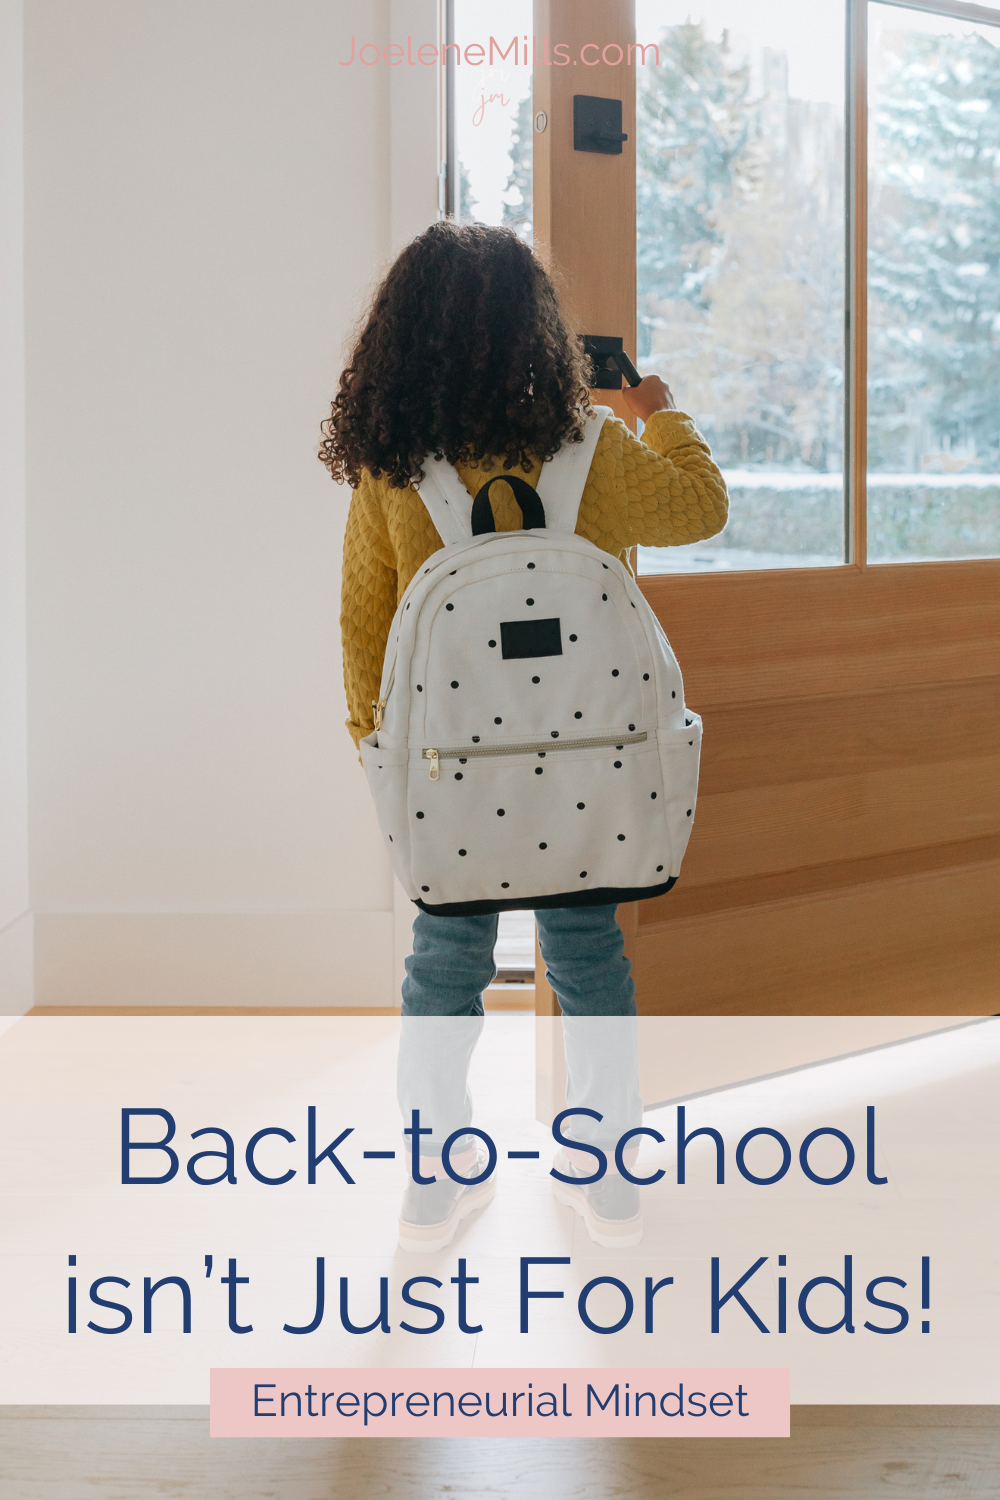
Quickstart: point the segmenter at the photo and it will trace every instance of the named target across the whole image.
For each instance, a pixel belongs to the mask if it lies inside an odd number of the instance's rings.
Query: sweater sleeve
[[[389,539],[387,524],[374,482],[365,474],[353,496],[347,522],[344,546],[341,621],[345,688],[349,713],[346,723],[355,745],[375,728],[371,702],[377,700],[385,651],[397,599],[396,557]]]
[[[728,517],[728,498],[725,483],[708,447],[688,415],[675,411],[656,412],[646,425],[640,442],[617,417],[605,421],[581,504],[579,529],[609,551],[620,552],[635,545],[650,546],[682,545],[705,539],[721,531]]]

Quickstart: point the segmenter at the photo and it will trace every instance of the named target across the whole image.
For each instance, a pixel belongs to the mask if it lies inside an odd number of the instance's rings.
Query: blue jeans
[[[535,914],[541,951],[546,965],[546,976],[558,998],[563,1016],[632,1016],[636,1014],[631,966],[624,953],[624,939],[616,919],[616,905],[538,910]],[[498,916],[441,917],[420,911],[413,925],[414,951],[406,960],[407,976],[402,986],[403,1016],[483,1016],[482,990],[497,976],[493,956],[497,933]]]
[[[625,1130],[641,1123],[634,988],[615,905],[537,910],[535,914],[546,975],[561,1005],[567,1070],[567,1106],[595,1109],[602,1121],[577,1116],[565,1134],[609,1149]],[[498,916],[442,917],[419,911],[414,923],[413,953],[406,961],[396,1093],[405,1124],[410,1125],[412,1108],[420,1108],[422,1122],[434,1132],[421,1143],[424,1155],[439,1155],[444,1138],[472,1123],[473,1107],[467,1084],[469,1064],[483,1026],[483,990],[497,975],[493,957]]]

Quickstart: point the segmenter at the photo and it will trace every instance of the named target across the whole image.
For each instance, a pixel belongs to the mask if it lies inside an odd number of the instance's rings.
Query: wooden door
[[[680,881],[668,896],[620,909],[642,1014],[798,1014],[981,1015],[1000,1011],[998,908],[1000,904],[1000,560],[868,566],[865,547],[866,225],[864,0],[852,10],[852,132],[849,377],[852,388],[850,432],[850,563],[838,567],[639,579],[680,657],[688,700],[706,719],[697,820]],[[634,68],[599,63],[587,71],[587,91],[622,98],[629,140],[620,158],[573,152],[572,94],[581,90],[581,67],[536,68],[534,109],[547,113],[546,131],[535,135],[535,225],[580,331],[621,334],[634,349],[635,309]],[[536,0],[536,34],[567,43],[573,56],[590,39],[627,48],[634,37],[632,0]],[[539,963],[536,992],[543,1015],[554,1007]]]

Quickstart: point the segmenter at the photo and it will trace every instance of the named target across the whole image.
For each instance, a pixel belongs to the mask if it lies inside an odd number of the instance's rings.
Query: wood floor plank
[[[791,1438],[750,1440],[636,1439],[210,1440],[206,1408],[0,1408],[0,1497],[4,1500],[271,1500],[510,1500],[753,1500],[873,1500],[882,1492],[922,1500],[996,1500],[1000,1492],[1000,1421],[995,1407],[879,1407],[792,1407]]]

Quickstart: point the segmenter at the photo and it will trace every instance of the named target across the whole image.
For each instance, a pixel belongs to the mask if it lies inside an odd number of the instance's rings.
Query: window
[[[659,43],[659,65],[637,69],[637,188],[638,368],[664,376],[680,408],[694,415],[728,481],[732,518],[721,536],[689,547],[638,550],[640,573],[834,565],[844,560],[844,8],[838,0],[637,0],[637,37]]]
[[[659,49],[636,68],[637,366],[666,378],[680,407],[694,415],[726,477],[731,499],[730,523],[720,536],[688,547],[638,550],[640,574],[892,563],[1000,556],[1000,10],[956,0],[910,0],[636,0],[636,36]],[[532,0],[444,0],[453,49],[449,58],[449,210],[465,221],[511,224],[526,240],[532,236],[532,54]]]
[[[1000,554],[1000,32],[998,28],[873,2],[868,9],[869,150],[868,295],[868,557],[875,563]]]
[[[448,7],[450,36],[462,54],[448,53],[449,116],[451,143],[449,166],[453,184],[449,197],[451,211],[460,221],[510,226],[527,241],[531,239],[532,116],[531,112],[533,0],[459,0]]]

